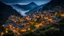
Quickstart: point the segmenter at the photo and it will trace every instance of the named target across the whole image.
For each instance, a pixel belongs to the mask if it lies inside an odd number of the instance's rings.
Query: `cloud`
[[[43,1],[50,1],[48,0],[0,0],[0,1],[8,3],[15,3],[26,2],[32,2]]]
[[[24,14],[30,10],[28,10],[24,11],[20,9],[16,8],[18,7],[13,7],[12,5],[13,9],[14,9],[20,14],[24,16],[26,16],[26,14]]]
[[[38,5],[44,4],[50,1],[51,0],[0,0],[0,1],[5,3],[13,5],[11,4],[18,4],[25,5],[29,3],[34,2]]]

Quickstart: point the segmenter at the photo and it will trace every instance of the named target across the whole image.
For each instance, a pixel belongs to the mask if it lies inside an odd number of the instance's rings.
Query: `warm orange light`
[[[20,30],[18,29],[20,28],[15,28],[16,31]]]
[[[11,29],[13,27],[10,23],[9,26]]]
[[[3,27],[5,26],[3,25],[2,25]]]
[[[38,18],[39,18],[39,16],[35,16]]]
[[[45,15],[41,14],[41,18],[43,18],[43,16]]]
[[[55,17],[58,13],[59,12],[55,12]]]
[[[42,23],[38,24],[41,26],[42,26]]]
[[[53,22],[53,19],[51,18],[47,19],[51,22]]]
[[[31,18],[27,17],[26,18],[27,20],[31,20]]]
[[[24,24],[24,26],[27,26],[27,24]]]
[[[64,13],[63,13],[59,16],[64,17]]]
[[[8,31],[5,32],[8,33]]]
[[[28,31],[24,28],[25,29],[21,29],[21,32],[25,32]]]
[[[25,16],[25,18],[21,17],[23,18],[19,17],[17,17],[19,20],[14,19],[16,18],[16,16],[14,17],[10,17],[9,20],[15,21],[13,22],[18,24],[18,26],[21,25],[19,26],[24,26],[24,28],[15,27],[11,24],[13,23],[8,23],[9,25],[9,27],[7,27],[15,33],[21,33],[19,32],[23,33],[22,32],[30,31],[30,29],[33,33],[34,31],[34,30],[38,29],[47,25],[48,24],[53,23],[51,22],[56,22],[54,21],[52,16],[57,17],[55,16],[59,13],[58,12],[52,13],[54,14],[48,13],[47,12],[47,11],[43,13],[37,13],[40,15],[34,14],[31,15],[33,16],[28,15],[30,16]],[[64,13],[60,14],[60,15],[64,17]],[[34,27],[36,28],[34,28],[31,30],[31,27]],[[8,30],[7,32],[8,28],[5,32],[8,33]],[[37,19],[40,18],[39,20]],[[4,26],[3,24],[2,26]],[[44,14],[45,13],[47,14]],[[32,17],[32,18],[31,19],[31,17]],[[41,21],[41,19],[42,19],[42,20]],[[27,22],[26,23],[26,21],[27,21]],[[40,22],[37,22],[38,21]],[[36,24],[35,25],[35,23],[36,23]],[[32,26],[32,25],[33,25],[34,26]],[[27,27],[26,28],[26,26],[27,26]]]
[[[28,32],[30,29],[31,28],[28,28]]]
[[[48,17],[44,17],[44,19],[48,19]]]
[[[39,25],[37,24],[34,26],[37,28],[39,28]]]
[[[35,22],[31,21],[28,23],[32,24]]]
[[[3,36],[4,32],[1,32],[1,36]]]

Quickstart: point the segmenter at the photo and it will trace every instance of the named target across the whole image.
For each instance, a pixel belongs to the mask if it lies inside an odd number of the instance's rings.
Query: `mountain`
[[[64,10],[64,0],[51,0],[51,1],[44,6],[43,5],[43,10],[46,10],[55,8],[56,6],[60,6],[62,10],[63,8]],[[63,34],[64,33],[64,18],[60,20],[59,22],[60,24],[59,23],[59,28],[62,34]],[[62,32],[63,32],[63,33],[62,33]]]
[[[11,7],[11,6],[3,4],[4,3],[0,2],[0,25],[6,22],[9,16],[14,15],[22,16],[18,13],[18,12]]]
[[[35,8],[37,5],[33,2],[30,3],[26,5],[18,5],[20,4],[10,5],[12,6],[18,8],[16,9],[25,10],[29,10]]]
[[[38,6],[30,10],[31,11],[26,12],[26,14],[35,13],[33,12],[38,12],[39,10],[39,12],[43,9],[41,8],[45,5],[42,5]]]
[[[36,7],[38,6],[33,2],[30,3],[26,5],[22,5],[16,4],[10,6],[14,8],[12,9],[14,9],[18,12],[24,16],[27,15],[25,13],[35,8]]]
[[[43,8],[44,10],[48,9],[52,9],[58,6],[62,7],[63,9],[64,7],[64,0],[51,0],[50,2],[46,4]]]

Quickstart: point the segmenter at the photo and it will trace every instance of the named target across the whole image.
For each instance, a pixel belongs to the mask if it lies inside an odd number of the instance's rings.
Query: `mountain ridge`
[[[38,12],[42,11],[42,7],[45,5],[42,5],[38,6],[26,13],[27,14],[34,13],[32,12],[37,12],[38,10]]]
[[[6,22],[9,16],[13,15],[17,15],[21,16],[19,13],[10,6],[5,4],[1,2],[0,3],[0,25]]]
[[[29,10],[35,8],[37,5],[33,2],[30,3],[26,5],[18,5],[20,4],[11,5],[14,7],[20,8],[24,10]]]
[[[43,8],[44,10],[48,9],[47,10],[57,7],[55,6],[59,6],[63,8],[64,8],[64,1],[63,3],[64,0],[51,0],[50,2],[46,4]]]

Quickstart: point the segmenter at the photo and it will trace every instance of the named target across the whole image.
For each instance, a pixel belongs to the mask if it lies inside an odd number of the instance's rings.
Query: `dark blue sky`
[[[10,6],[15,5],[17,4],[21,6],[22,5],[27,5],[31,3],[32,2],[33,2],[37,5],[39,5],[37,6],[43,5],[51,1],[49,0],[0,0],[2,2],[8,5],[12,5]],[[24,11],[16,7],[12,7],[22,15],[26,15],[24,14],[30,10],[28,10]]]
[[[38,5],[44,4],[50,1],[51,0],[0,0],[2,2],[9,4],[21,4],[22,5],[27,4],[31,2],[34,2]]]

